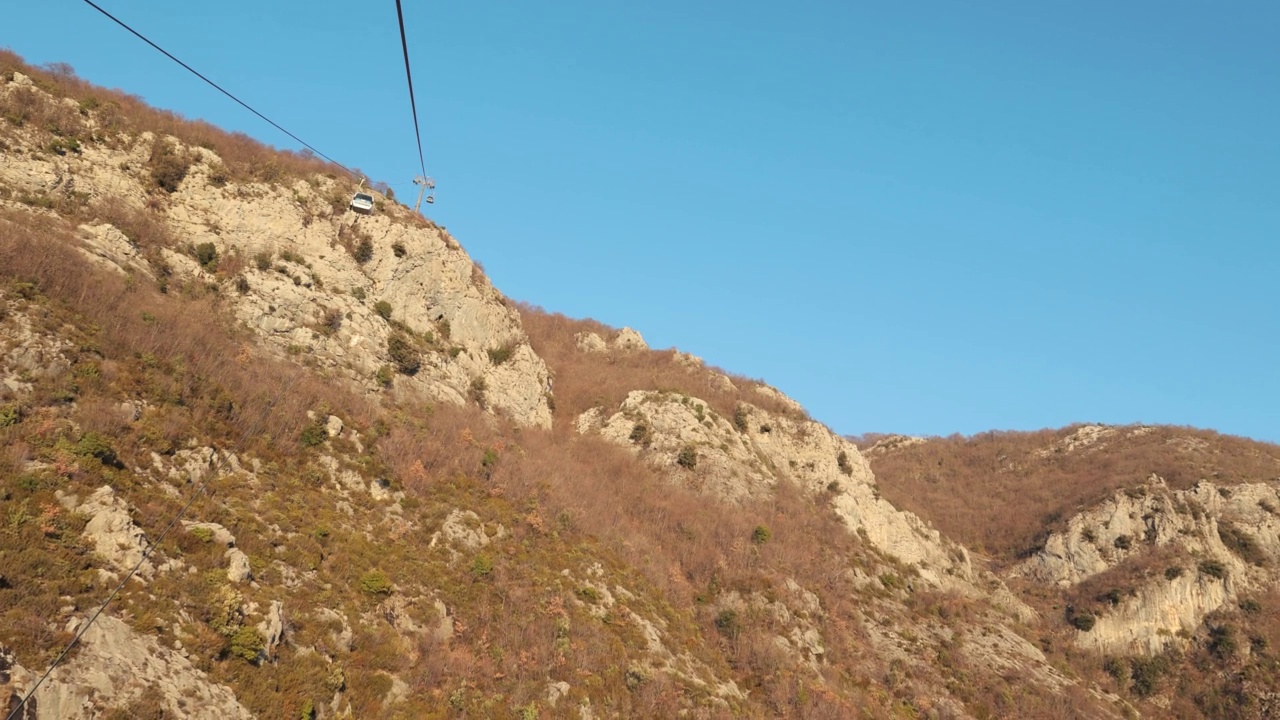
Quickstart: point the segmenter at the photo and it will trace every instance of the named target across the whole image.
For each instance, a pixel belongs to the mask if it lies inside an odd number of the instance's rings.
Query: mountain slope
[[[0,697],[18,698],[135,564],[139,571],[26,709],[27,717],[831,717],[1117,717],[1158,707],[1102,670],[1106,658],[1066,623],[1088,609],[1108,637],[1127,638],[1127,615],[1085,608],[1080,593],[1112,568],[1070,562],[1068,588],[1042,578],[1027,559],[1051,544],[1077,548],[1089,524],[1021,522],[1008,535],[992,534],[993,516],[969,529],[899,487],[888,444],[864,454],[769,385],[724,373],[678,351],[650,350],[638,334],[510,303],[449,235],[381,194],[368,217],[345,210],[349,187],[330,167],[144,107],[137,101],[0,53],[0,474],[5,526],[0,530]],[[1199,608],[1187,653],[1224,647],[1210,610],[1266,606],[1269,575],[1232,565],[1230,577],[1251,579]],[[1150,497],[1189,489],[1174,466],[1148,468],[1173,479]],[[1102,483],[1080,502],[1131,487],[1129,476]],[[1170,696],[1193,712],[1213,716],[1190,690]],[[1164,542],[1152,551],[1190,554],[1210,547]],[[1129,661],[1149,672],[1155,646],[1147,644]],[[1210,453],[1202,469],[1236,467]],[[1047,493],[1041,517],[1066,501]]]

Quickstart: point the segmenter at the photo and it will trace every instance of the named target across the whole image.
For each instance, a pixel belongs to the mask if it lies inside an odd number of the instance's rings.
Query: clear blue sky
[[[407,0],[406,9],[428,168],[440,185],[433,218],[449,227],[505,294],[559,312],[637,328],[656,347],[678,346],[726,369],[774,383],[839,432],[971,433],[988,429],[1033,429],[1079,421],[1188,424],[1280,442],[1280,3],[1159,1],[1044,3],[673,2],[429,3]],[[101,0],[101,4],[320,149],[411,197],[417,164],[393,2]],[[76,0],[41,0],[6,7],[0,42],[35,63],[68,62],[86,79],[141,95],[151,103],[286,147],[290,142]]]

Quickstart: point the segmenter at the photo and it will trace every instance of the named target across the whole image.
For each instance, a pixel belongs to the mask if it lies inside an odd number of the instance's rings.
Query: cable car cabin
[[[429,204],[434,204],[434,196],[432,195],[428,195],[425,199],[425,201]]]
[[[371,195],[363,193],[356,193],[350,202],[349,206],[353,211],[364,214],[371,214],[374,207],[374,200]]]

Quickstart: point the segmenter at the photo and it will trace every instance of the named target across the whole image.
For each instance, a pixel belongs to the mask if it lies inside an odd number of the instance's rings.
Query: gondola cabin
[[[349,205],[350,209],[356,212],[364,214],[368,214],[372,213],[374,206],[374,200],[371,195],[363,193],[356,193],[353,197]]]

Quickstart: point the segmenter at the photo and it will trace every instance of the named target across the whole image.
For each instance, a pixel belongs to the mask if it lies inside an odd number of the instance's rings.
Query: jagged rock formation
[[[1276,487],[1266,484],[1247,484],[1224,488],[1204,480],[1185,492],[1171,490],[1163,479],[1153,475],[1146,484],[1119,492],[1106,501],[1069,519],[1065,530],[1050,535],[1043,549],[1012,569],[1012,575],[1067,588],[1127,564],[1139,564],[1158,550],[1165,561],[1125,583],[1123,591],[1097,619],[1096,624],[1077,638],[1079,645],[1100,651],[1156,653],[1173,643],[1185,641],[1206,616],[1249,589],[1276,584],[1275,570],[1268,570],[1280,556],[1280,501]]]
[[[180,653],[164,647],[151,638],[139,634],[123,622],[113,617],[102,616],[82,636],[79,654],[53,672],[24,708],[22,718],[32,720],[63,720],[67,718],[100,717],[108,710],[126,711],[140,701],[152,703],[168,715],[187,718],[249,720],[254,716],[240,705],[230,689],[212,682]],[[38,677],[29,670],[0,655],[0,698],[12,699],[4,707],[15,707],[17,699],[25,696]]]
[[[812,494],[823,496],[852,532],[864,533],[876,547],[907,564],[918,567],[923,577],[938,582],[944,575],[968,579],[974,574],[964,549],[947,543],[916,516],[899,511],[879,496],[871,470],[855,445],[816,422],[765,411],[747,403],[740,403],[732,420],[720,416],[699,398],[654,391],[632,391],[612,416],[599,407],[585,413],[575,422],[579,432],[596,432],[612,442],[633,447],[646,461],[669,470],[673,478],[730,500],[767,496],[778,481],[793,482]]]

